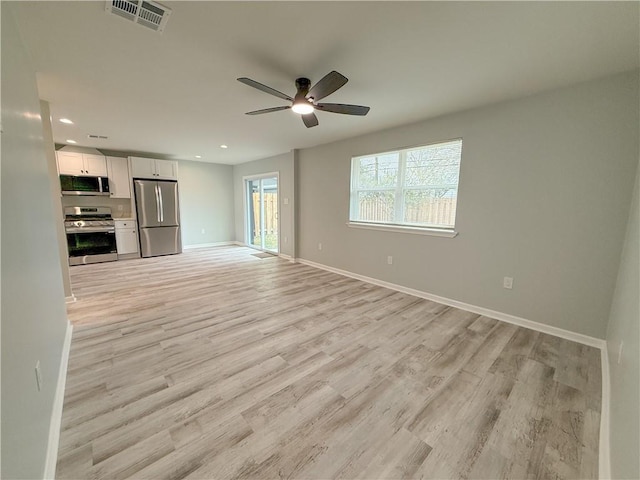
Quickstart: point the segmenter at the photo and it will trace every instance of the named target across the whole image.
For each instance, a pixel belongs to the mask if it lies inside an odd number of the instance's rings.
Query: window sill
[[[347,226],[354,228],[367,229],[402,233],[406,233],[441,237],[454,238],[459,234],[455,230],[441,229],[428,228],[393,225],[378,224],[354,222],[349,222],[347,222]]]

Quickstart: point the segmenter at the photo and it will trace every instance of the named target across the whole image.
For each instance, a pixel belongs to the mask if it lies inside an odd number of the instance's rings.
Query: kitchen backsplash
[[[130,199],[116,199],[97,196],[62,196],[62,207],[83,206],[95,207],[102,206],[111,208],[113,218],[132,218],[133,214],[131,208],[131,203]]]

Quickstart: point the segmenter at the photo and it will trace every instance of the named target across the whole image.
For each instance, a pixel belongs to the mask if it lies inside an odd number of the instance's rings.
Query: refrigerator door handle
[[[159,206],[159,214],[160,218],[159,220],[162,224],[164,221],[164,213],[163,202],[162,191],[159,185],[156,187],[158,188]]]
[[[156,206],[157,220],[160,224],[161,221],[160,212],[160,198],[159,187],[156,183],[154,186],[156,199]]]

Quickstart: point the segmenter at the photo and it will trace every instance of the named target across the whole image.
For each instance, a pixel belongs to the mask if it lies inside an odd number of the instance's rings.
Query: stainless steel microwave
[[[61,175],[60,176],[61,191],[62,195],[90,195],[97,196],[110,194],[109,189],[108,177],[83,176]]]

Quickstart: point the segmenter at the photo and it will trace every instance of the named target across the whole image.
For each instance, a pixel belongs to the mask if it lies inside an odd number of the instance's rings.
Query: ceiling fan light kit
[[[275,107],[247,112],[246,115],[254,115],[290,109],[301,115],[302,121],[308,129],[319,124],[314,109],[335,113],[363,116],[369,112],[370,108],[366,106],[357,105],[326,103],[315,103],[319,100],[333,93],[347,83],[348,79],[337,71],[332,71],[324,77],[312,87],[309,79],[304,77],[299,78],[295,81],[297,92],[293,98],[281,92],[246,77],[237,78],[240,82],[274,96],[293,103],[289,106]]]
[[[295,101],[291,108],[295,113],[302,114],[308,114],[314,112],[314,107],[312,103],[304,99],[302,100]]]

